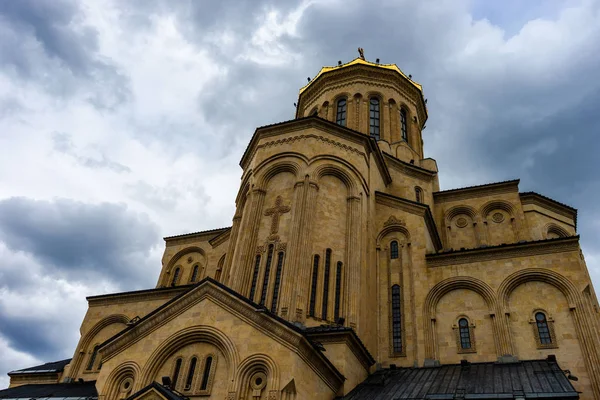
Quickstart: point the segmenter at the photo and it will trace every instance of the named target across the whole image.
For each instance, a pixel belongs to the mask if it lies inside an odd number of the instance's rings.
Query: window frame
[[[396,240],[392,240],[390,243],[390,260],[397,259],[399,259],[399,242]]]
[[[324,273],[323,290],[322,307],[321,320],[327,320],[328,314],[328,309],[329,301],[328,303],[329,291],[329,287],[330,275],[331,263],[332,249],[326,249],[325,260]]]
[[[542,309],[535,309],[531,315],[532,317],[529,322],[532,326],[537,348],[540,349],[551,349],[559,347],[556,336],[554,328],[554,320],[550,314],[546,311]],[[550,339],[550,343],[542,343],[540,335],[540,329],[539,324],[536,318],[538,314],[543,314],[545,318],[545,322],[548,333]]]
[[[456,339],[457,353],[460,354],[476,353],[477,351],[475,336],[475,325],[467,315],[462,314],[456,317],[455,322],[452,327],[455,332]],[[462,346],[463,343],[461,335],[465,328],[467,329],[468,335],[470,348],[466,348]],[[465,326],[461,327],[460,321],[464,319],[467,323],[466,327]]]
[[[400,107],[400,126],[401,140],[402,140],[408,143],[408,124],[407,122],[408,118],[408,114],[405,108],[404,107]]]
[[[311,288],[309,302],[309,316],[315,317],[316,311],[316,303],[318,280],[318,273],[320,260],[320,256],[316,253],[313,257],[313,267],[311,283]]]
[[[390,357],[401,357],[406,356],[405,339],[405,331],[403,317],[403,308],[402,287],[398,284],[394,284],[389,289],[389,316],[390,314],[389,323],[390,353]],[[399,349],[397,345],[399,342]]]
[[[369,136],[373,138],[378,141],[381,140],[381,99],[377,96],[371,96],[369,99]],[[376,105],[372,102],[377,101]]]
[[[336,124],[340,125],[341,126],[347,126],[347,122],[348,98],[345,96],[341,96],[343,97],[338,98],[336,102]],[[344,109],[340,110],[341,105],[339,104],[343,101],[343,108]]]

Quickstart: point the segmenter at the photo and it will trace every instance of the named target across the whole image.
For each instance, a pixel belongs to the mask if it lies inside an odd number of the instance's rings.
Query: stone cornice
[[[341,343],[347,346],[365,369],[368,372],[371,365],[373,365],[375,361],[366,349],[362,343],[358,341],[356,336],[351,330],[344,330],[346,331],[323,332],[307,333],[307,336],[311,339],[321,343]]]
[[[571,219],[573,220],[576,228],[577,224],[577,209],[561,203],[552,199],[534,192],[523,192],[519,194],[522,205],[536,205]]]
[[[549,254],[573,251],[579,251],[579,236],[571,236],[571,237],[551,239],[536,241],[495,246],[491,247],[471,249],[426,255],[427,267],[435,267],[464,264],[494,260],[515,258]]]
[[[214,248],[218,246],[227,241],[230,237],[231,231],[231,227],[225,230],[221,233],[209,240],[209,244]]]
[[[429,206],[425,204],[416,202],[381,192],[377,191],[376,190],[375,195],[377,203],[405,211],[409,213],[423,217],[427,228],[433,243],[436,250],[442,250],[443,245]]]
[[[323,354],[312,345],[299,329],[248,300],[210,278],[206,278],[201,282],[144,317],[136,324],[125,329],[100,345],[100,351],[104,360],[107,360],[161,327],[204,299],[208,299],[249,324],[267,336],[285,346],[302,358],[324,381],[336,393],[344,380],[343,376]]]
[[[240,162],[240,166],[246,171],[249,164],[259,147],[259,143],[260,139],[276,136],[285,133],[300,131],[309,128],[315,128],[349,141],[363,147],[367,154],[371,155],[375,158],[376,164],[383,178],[386,185],[390,184],[392,179],[382,154],[374,139],[370,138],[369,136],[346,127],[341,126],[332,122],[316,116],[310,116],[257,128],[246,149]],[[359,151],[349,146],[340,143],[339,145],[346,148],[350,151]]]
[[[513,180],[467,187],[435,192],[433,194],[435,202],[438,203],[461,200],[480,197],[506,193],[513,192],[517,193],[520,179]]]
[[[387,153],[383,152],[384,159],[388,165],[394,168],[407,175],[415,177],[424,180],[429,181],[437,175],[437,171],[431,171],[423,168],[403,161]]]
[[[113,304],[117,304],[137,302],[150,301],[164,299],[170,299],[190,289],[193,285],[180,285],[180,286],[164,288],[158,288],[135,291],[107,294],[94,296],[90,296],[86,298],[90,307],[97,306],[103,306]]]
[[[180,243],[189,239],[193,239],[193,241],[198,241],[198,239],[211,239],[211,240],[220,235],[224,232],[231,229],[231,227],[225,227],[203,231],[196,232],[177,235],[165,237],[163,238],[167,245],[176,245]]]

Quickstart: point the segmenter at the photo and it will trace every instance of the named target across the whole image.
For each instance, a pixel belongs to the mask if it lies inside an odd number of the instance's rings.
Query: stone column
[[[233,219],[229,242],[222,273],[222,281],[226,286],[231,286],[232,280],[230,274],[231,269],[231,265],[236,247],[238,234],[240,225],[242,218],[242,214],[240,213],[244,210],[238,210],[235,215]]]
[[[359,310],[358,304],[361,294],[360,282],[361,256],[360,245],[361,227],[360,208],[361,200],[359,196],[350,195],[347,200],[346,250],[346,256],[347,274],[345,274],[344,307],[343,312],[350,327],[357,329]]]
[[[249,208],[247,218],[242,227],[244,231],[238,247],[239,257],[237,254],[233,262],[235,263],[232,269],[232,284],[231,288],[239,293],[246,295],[251,276],[251,268],[254,262],[254,257],[256,248],[257,238],[264,202],[266,192],[262,189],[254,189],[251,192]]]
[[[391,137],[391,104],[382,100],[381,99],[380,110],[380,138],[390,143],[392,142]]]

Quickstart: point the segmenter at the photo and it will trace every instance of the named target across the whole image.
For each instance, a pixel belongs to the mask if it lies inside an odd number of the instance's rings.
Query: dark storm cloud
[[[59,333],[61,329],[56,324],[58,321],[47,320],[38,316],[31,318],[26,316],[11,318],[0,308],[0,333],[9,343],[13,349],[36,355],[37,358],[44,360],[54,360],[64,345],[64,338]],[[8,365],[7,367],[12,369],[14,366]]]
[[[118,285],[131,286],[131,278],[139,279],[144,267],[143,263],[152,246],[157,245],[160,238],[156,227],[146,216],[129,211],[125,205],[105,203],[94,205],[61,199],[50,201],[40,201],[24,198],[10,198],[0,201],[0,239],[11,251],[29,253],[50,271],[67,276],[76,281],[84,281],[101,277],[115,281]],[[10,286],[11,282],[5,281],[1,284]],[[135,282],[136,285],[150,283],[149,282]]]
[[[24,81],[36,81],[43,85],[45,89],[59,96],[70,96],[76,91],[82,91],[88,102],[100,109],[113,109],[130,97],[129,80],[121,73],[117,67],[98,55],[98,33],[90,27],[81,25],[82,15],[78,2],[59,0],[49,2],[30,0],[0,1],[0,65],[7,72],[11,72]]]

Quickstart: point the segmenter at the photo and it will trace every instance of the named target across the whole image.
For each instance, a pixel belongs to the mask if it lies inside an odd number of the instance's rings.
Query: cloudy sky
[[[230,225],[240,175],[239,159],[256,126],[293,118],[298,89],[323,66],[355,58],[360,45],[368,59],[397,64],[424,86],[431,116],[424,134],[426,155],[438,159],[442,189],[520,178],[522,191],[536,191],[578,208],[583,249],[596,286],[600,288],[600,252],[594,244],[600,230],[598,151],[600,92],[600,1],[586,0],[463,0],[315,1],[236,0],[206,1],[138,0],[0,0],[0,388],[8,385],[7,371],[72,356],[79,337],[78,329],[86,309],[85,295],[154,287],[160,268],[164,236]]]

